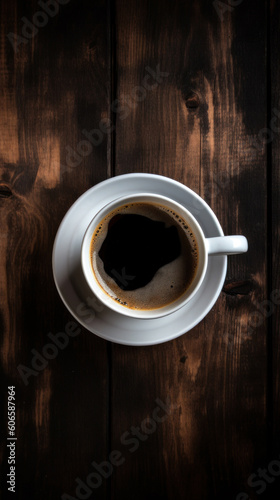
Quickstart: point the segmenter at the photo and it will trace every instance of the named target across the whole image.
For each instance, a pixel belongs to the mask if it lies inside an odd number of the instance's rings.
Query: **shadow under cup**
[[[185,305],[195,294],[198,290],[202,282],[206,272],[208,259],[208,255],[205,244],[205,239],[202,230],[194,217],[182,206],[176,202],[168,198],[163,196],[142,193],[135,195],[125,196],[117,199],[103,207],[94,217],[90,223],[85,233],[82,244],[81,255],[81,263],[84,276],[90,288],[97,298],[106,306],[116,312],[133,318],[144,319],[149,319],[158,318],[170,314]],[[103,222],[112,219],[114,215],[120,207],[129,206],[132,204],[138,205],[150,205],[163,208],[167,213],[172,214],[174,226],[178,228],[179,223],[178,220],[188,229],[187,233],[192,235],[195,242],[197,257],[195,271],[191,281],[180,296],[160,307],[152,308],[145,307],[145,308],[130,307],[119,300],[115,284],[113,293],[101,284],[93,267],[92,260],[92,244],[93,236]],[[125,293],[122,288],[119,294],[123,297]],[[145,285],[140,292],[145,295]],[[168,267],[161,267],[161,274]],[[157,273],[153,276],[153,280],[157,279]],[[157,293],[165,293],[161,288]],[[156,281],[154,281],[154,285],[156,288]]]

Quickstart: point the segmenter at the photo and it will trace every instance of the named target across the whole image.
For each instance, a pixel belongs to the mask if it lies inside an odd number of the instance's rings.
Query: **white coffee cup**
[[[246,238],[240,235],[213,237],[215,238],[205,238],[204,234],[199,224],[193,215],[183,206],[169,198],[159,195],[147,193],[142,193],[119,197],[105,206],[94,216],[86,230],[82,243],[81,252],[81,264],[84,276],[91,290],[98,299],[106,306],[116,312],[132,318],[145,319],[150,319],[162,317],[172,313],[183,306],[193,298],[202,284],[207,269],[208,261],[208,256],[215,255],[229,255],[243,253],[248,250],[248,243]],[[194,235],[198,248],[198,262],[195,276],[190,285],[182,295],[174,301],[162,307],[155,309],[141,309],[129,308],[118,301],[103,289],[94,273],[90,254],[92,238],[95,231],[106,216],[121,206],[132,203],[140,203],[138,202],[156,204],[164,206],[178,214],[187,224]]]

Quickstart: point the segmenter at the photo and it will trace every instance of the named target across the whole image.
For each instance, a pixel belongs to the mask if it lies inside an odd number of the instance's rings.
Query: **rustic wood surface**
[[[273,0],[178,1],[164,0],[81,0],[31,1],[1,0],[0,217],[0,305],[2,386],[1,425],[1,498],[34,499],[79,499],[233,500],[278,499],[280,490],[279,250],[280,220],[279,188],[280,114],[279,91],[279,5]],[[249,242],[249,253],[228,258],[227,278],[219,299],[205,319],[190,332],[170,342],[150,347],[128,347],[104,341],[77,324],[59,299],[52,276],[51,256],[55,234],[66,211],[82,193],[108,177],[131,172],[150,172],[176,179],[200,194],[216,213],[226,234],[245,234]],[[7,404],[8,386],[16,387],[16,493],[8,492]],[[34,352],[42,353],[52,334],[64,339],[67,328],[75,332],[67,346],[45,364],[38,359],[38,371],[24,372],[23,366],[30,368]],[[101,142],[90,151],[81,143],[92,128],[101,130]],[[109,460],[117,462],[112,468],[104,464]]]
[[[280,149],[279,122],[275,120],[275,115],[279,121],[280,101],[279,96],[280,68],[279,59],[276,55],[280,40],[277,22],[280,16],[280,11],[279,4],[274,1],[270,14],[269,47],[271,55],[269,63],[269,81],[271,90],[269,94],[268,109],[268,117],[273,136],[268,148],[269,179],[271,188],[271,195],[268,206],[269,248],[270,281],[269,282],[271,290],[279,290],[280,284],[279,255],[280,251],[280,201],[279,197],[280,185]],[[280,339],[279,330],[280,318],[278,306],[270,317],[269,324],[269,353],[270,369],[269,373],[270,377],[273,382],[269,388],[270,393],[270,436],[272,440],[272,454],[279,457],[279,450],[280,430],[279,426],[280,416]]]

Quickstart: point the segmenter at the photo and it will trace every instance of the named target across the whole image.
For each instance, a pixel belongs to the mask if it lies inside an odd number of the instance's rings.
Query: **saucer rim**
[[[56,266],[55,261],[60,235],[71,212],[75,210],[91,194],[97,190],[103,189],[105,185],[108,187],[122,181],[123,178],[148,180],[152,178],[156,181],[163,182],[167,182],[168,184],[185,191],[192,197],[197,199],[200,205],[204,206],[215,224],[217,230],[222,237],[224,234],[222,228],[215,214],[209,205],[196,193],[180,182],[168,177],[162,175],[146,173],[133,173],[123,174],[103,180],[87,190],[75,201],[67,211],[61,221],[54,240],[52,256],[52,267],[55,284],[60,297],[65,306],[72,316],[86,329],[90,332],[105,340],[122,345],[137,346],[142,346],[155,345],[172,340],[190,331],[205,318],[216,302],[221,292],[226,275],[227,269],[227,256],[223,255],[218,257],[221,264],[221,274],[214,293],[206,306],[200,314],[195,317],[191,323],[186,323],[183,328],[177,329],[175,332],[170,330],[170,334],[163,338],[152,339],[143,341],[134,339],[125,340],[117,338],[94,328],[90,325],[86,324],[76,312],[72,308],[64,296],[60,287],[56,274]],[[164,318],[137,319],[126,316],[122,316],[118,313],[114,313],[124,321],[132,323],[140,322],[145,323],[160,323]],[[174,316],[179,311],[173,311],[168,316]],[[74,289],[75,295],[80,299],[78,292]],[[193,216],[195,216],[190,208],[186,207]],[[106,314],[110,314],[109,308],[107,308]],[[115,328],[111,327],[114,334],[116,332]],[[111,193],[109,202],[113,200]],[[186,304],[180,309],[184,309],[188,304]],[[194,295],[190,302],[195,299]],[[139,331],[135,332],[139,335]],[[133,332],[133,325],[131,329]]]

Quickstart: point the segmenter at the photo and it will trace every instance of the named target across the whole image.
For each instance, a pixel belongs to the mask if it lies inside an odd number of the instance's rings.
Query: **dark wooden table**
[[[279,50],[279,5],[276,1],[244,0],[180,0],[51,0],[31,1],[1,0],[1,154],[0,177],[1,250],[0,269],[2,392],[1,419],[1,498],[34,499],[199,500],[214,499],[278,499],[280,487],[280,435],[279,308],[280,298],[279,235],[279,157],[280,153]],[[146,172],[164,175],[182,182],[201,195],[215,211],[226,234],[245,234],[249,242],[249,253],[229,258],[226,283],[217,302],[205,319],[190,332],[170,342],[150,347],[128,347],[107,342],[81,328],[81,332],[59,297],[52,276],[51,256],[55,234],[66,211],[82,193],[106,178],[128,172]],[[67,346],[46,362],[40,356],[52,337],[67,329],[73,333]],[[8,394],[16,406],[16,441],[8,440]],[[90,147],[87,135],[93,130],[94,144]],[[15,472],[15,493],[8,491],[12,481]],[[161,416],[154,426],[152,416]],[[15,446],[16,468],[12,470]]]

